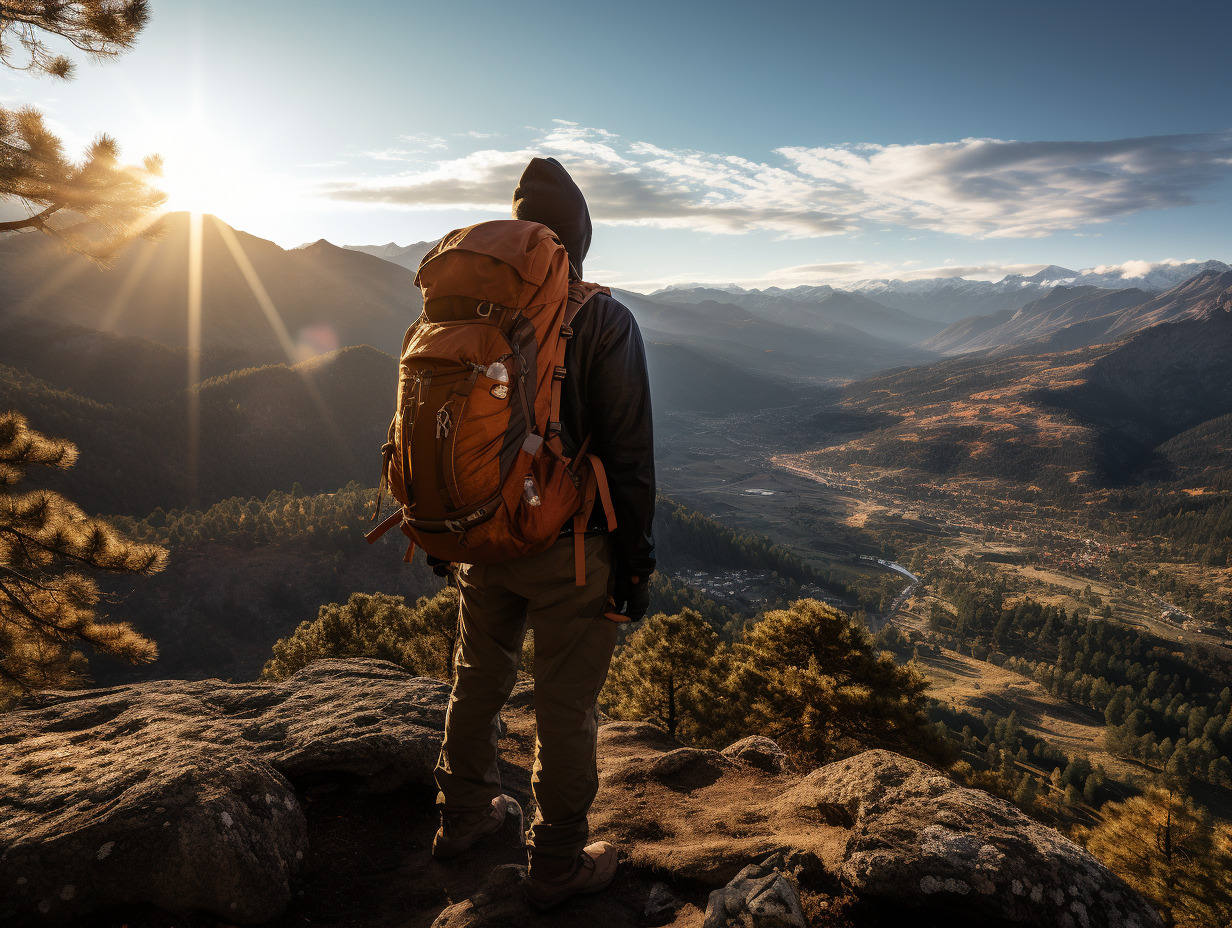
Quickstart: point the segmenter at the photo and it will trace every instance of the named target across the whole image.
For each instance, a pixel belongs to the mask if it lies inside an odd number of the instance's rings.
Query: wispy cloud
[[[393,148],[365,151],[359,152],[360,156],[379,161],[410,161],[419,160],[417,156],[423,152],[416,150]]]
[[[412,143],[415,149],[420,151],[433,150],[446,150],[449,146],[447,141],[443,137],[421,134],[403,134],[398,136],[398,140],[405,142]]]
[[[799,173],[861,200],[865,216],[895,225],[980,237],[1036,237],[1121,217],[1138,211],[1191,205],[1202,190],[1232,175],[1232,132],[1123,139],[1114,141],[1028,142],[976,139],[934,144],[819,148],[783,148],[778,150]]]
[[[534,155],[560,156],[583,189],[597,222],[636,224],[733,234],[767,230],[792,239],[858,233],[868,228],[922,229],[976,238],[1037,237],[1114,220],[1142,210],[1169,208],[1197,203],[1207,189],[1232,176],[1232,131],[1091,142],[1028,142],[982,139],[907,145],[855,144],[822,148],[784,147],[774,150],[775,163],[707,152],[665,148],[562,119],[524,146],[507,150],[489,149],[439,161],[421,170],[323,183],[320,190],[326,198],[407,208],[504,209],[524,164]]]
[[[993,264],[965,265],[951,264],[929,267],[914,266],[914,262],[901,265],[883,262],[857,262],[803,265],[781,268],[770,272],[762,279],[783,282],[784,287],[805,283],[824,282],[836,285],[861,281],[888,279],[897,280],[967,279],[973,280],[998,281],[1011,274],[1029,276],[1045,268],[1045,264]]]

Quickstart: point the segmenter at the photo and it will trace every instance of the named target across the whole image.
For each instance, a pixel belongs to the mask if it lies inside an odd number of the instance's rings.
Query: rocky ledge
[[[750,926],[869,925],[895,923],[908,908],[916,924],[1154,928],[1161,920],[1147,904],[1087,852],[998,799],[957,785],[930,767],[887,751],[870,751],[801,775],[791,771],[773,742],[755,737],[721,752],[684,748],[650,725],[614,721],[600,728],[601,791],[592,816],[593,833],[622,847],[626,859],[614,890],[533,919],[521,896],[524,857],[513,834],[458,865],[431,862],[433,771],[449,688],[379,661],[322,661],[279,683],[164,682],[40,696],[5,716],[0,736],[0,919],[7,923],[84,923],[96,925],[385,924],[437,926],[594,925]],[[502,770],[507,790],[528,807],[533,725],[529,686],[520,686],[507,708]]]

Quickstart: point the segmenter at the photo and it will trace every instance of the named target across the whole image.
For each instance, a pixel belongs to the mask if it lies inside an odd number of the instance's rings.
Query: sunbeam
[[[230,227],[212,216],[214,228],[220,235],[277,338],[289,361],[293,363],[297,361],[295,344],[278,311],[251,262]]]
[[[121,286],[117,291],[106,313],[100,321],[99,328],[105,331],[113,330],[128,308],[129,300],[143,281],[147,270],[158,254],[158,250],[147,245],[135,259]]]
[[[305,388],[321,416],[322,420],[340,446],[349,456],[352,452],[322,396],[306,371],[296,366],[298,352],[295,344],[274,303],[232,229],[224,223],[214,218],[214,225],[267,319],[294,370],[299,373]]]
[[[188,305],[187,362],[188,388],[187,392],[188,462],[188,483],[190,504],[195,507],[197,503],[198,491],[200,436],[200,398],[198,389],[201,371],[201,349],[203,266],[203,215],[194,211],[190,214],[189,231],[189,267],[187,301]]]

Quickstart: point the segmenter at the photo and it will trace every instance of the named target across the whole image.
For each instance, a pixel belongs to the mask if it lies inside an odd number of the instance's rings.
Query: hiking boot
[[[501,795],[494,798],[486,809],[460,813],[441,812],[441,824],[433,840],[432,855],[436,860],[448,860],[459,856],[467,851],[478,841],[498,832],[505,823],[511,803],[507,796]]]
[[[558,865],[555,859],[546,857],[534,858],[533,851],[526,889],[528,899],[537,909],[546,910],[562,903],[574,895],[598,893],[607,888],[613,881],[617,868],[617,851],[611,844],[601,841],[587,846],[572,862],[560,861]]]

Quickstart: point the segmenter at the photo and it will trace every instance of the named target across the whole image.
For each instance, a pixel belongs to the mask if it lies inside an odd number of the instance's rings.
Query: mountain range
[[[436,241],[415,243],[408,246],[400,246],[391,242],[384,245],[349,245],[341,246],[346,249],[371,255],[404,267],[413,271],[417,271],[419,264],[424,256],[435,246]]]
[[[1166,291],[1202,272],[1232,270],[1222,261],[1210,260],[1148,266],[1139,275],[1128,271],[1132,264],[1118,270],[1099,268],[1076,271],[1055,265],[1049,266],[1029,276],[1009,275],[997,281],[948,277],[910,279],[871,278],[854,281],[839,289],[829,285],[804,285],[789,289],[773,287],[762,290],[748,290],[735,286],[701,288],[695,285],[679,286],[656,291],[650,296],[670,302],[676,301],[675,291],[710,290],[709,298],[725,300],[751,306],[761,298],[783,299],[805,304],[815,303],[832,294],[844,292],[868,298],[887,308],[901,310],[923,320],[948,324],[968,318],[1017,309],[1058,286],[1080,286],[1116,290],[1135,288],[1151,293]]]
[[[912,345],[936,333],[941,327],[939,323],[879,303],[862,295],[834,290],[817,293],[805,298],[803,294],[760,291],[733,293],[707,288],[661,291],[653,298],[659,305],[678,307],[689,305],[701,307],[737,306],[758,318],[774,323],[829,335],[860,333],[898,347]]]
[[[1201,319],[1232,301],[1232,271],[1210,268],[1159,295],[1134,288],[1113,291],[1089,287],[1059,286],[1018,309],[960,321],[922,343],[921,347],[947,354],[959,354],[986,349],[1048,351],[1061,351],[1107,342],[1157,325],[1188,319]]]
[[[420,305],[411,270],[367,250],[412,262],[432,244],[342,249],[322,240],[290,251],[205,217],[202,228],[201,350],[190,353],[187,320],[195,234],[186,214],[171,214],[161,240],[137,243],[106,270],[38,235],[0,236],[0,406],[23,409],[39,429],[77,441],[86,460],[107,461],[110,472],[78,467],[63,477],[63,487],[93,510],[140,515],[157,506],[202,505],[228,496],[262,494],[273,488],[327,491],[355,479],[370,486],[393,401],[397,349]],[[848,434],[825,423],[857,423],[866,435],[844,451],[897,448],[909,461],[923,453],[936,466],[1006,457],[1044,459],[1058,439],[1066,451],[1048,462],[1075,472],[1123,475],[1140,466],[1147,450],[1227,412],[1212,381],[1222,369],[1210,345],[1223,345],[1221,323],[1232,303],[1232,269],[1211,261],[1200,273],[1162,294],[1138,287],[1046,286],[1064,267],[994,284],[956,280],[881,287],[880,296],[1011,295],[1022,304],[941,329],[937,314],[916,313],[869,295],[822,288],[734,292],[699,287],[647,295],[615,291],[640,321],[651,370],[656,419],[666,440],[690,416],[710,417],[803,405],[816,413],[798,426],[824,442]],[[1143,344],[1164,353],[1149,364],[1165,373],[1155,389],[1162,397],[1168,384],[1184,386],[1162,420],[1143,413],[1153,397],[1129,391],[1105,356],[1146,363]],[[918,427],[939,396],[963,409],[937,408],[931,425],[903,446],[894,435]],[[198,467],[189,467],[192,417],[200,422]],[[1009,444],[988,437],[1005,427],[1024,431]],[[978,454],[963,456],[970,437],[985,434]],[[826,402],[822,389],[843,388],[839,403]],[[937,362],[937,353],[965,356]]]
[[[339,248],[323,241],[293,251],[232,228],[213,216],[205,215],[201,227],[201,345],[205,348],[239,348],[272,361],[292,360],[342,346],[365,343],[388,352],[398,351],[403,333],[422,305],[410,271],[372,256]],[[78,254],[66,251],[57,241],[39,233],[0,236],[0,322],[19,317],[72,324],[182,347],[189,345],[189,282],[195,266],[194,234],[188,213],[173,213],[164,218],[162,237],[154,241],[138,240],[120,253],[113,267],[102,267]]]

